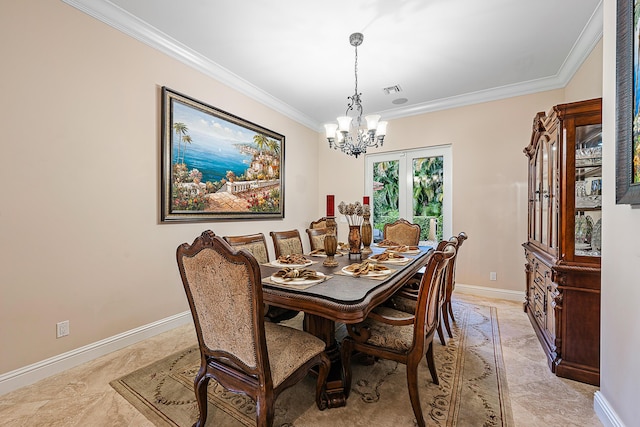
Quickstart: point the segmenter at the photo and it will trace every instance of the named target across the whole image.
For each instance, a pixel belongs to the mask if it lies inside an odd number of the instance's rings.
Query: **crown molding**
[[[544,78],[489,89],[431,101],[415,105],[382,111],[376,113],[384,116],[386,120],[400,118],[459,107],[502,99],[545,91],[563,88],[567,85],[601,39],[603,35],[603,9],[601,0],[594,12],[556,75]]]
[[[257,87],[176,40],[107,0],[61,0],[65,3],[128,35],[145,44],[164,53],[201,72],[303,125],[315,130],[320,127],[318,123],[303,113]]]
[[[303,113],[248,82],[225,68],[217,64],[134,16],[107,0],[61,0],[65,3],[162,52],[205,74],[297,122],[318,132],[324,132],[324,126]],[[556,75],[545,78],[434,100],[415,105],[376,112],[388,119],[395,119],[502,99],[565,87],[602,37],[603,33],[603,9],[601,0],[596,9]]]

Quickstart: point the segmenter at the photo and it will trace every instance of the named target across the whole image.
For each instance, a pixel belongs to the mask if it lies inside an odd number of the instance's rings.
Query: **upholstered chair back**
[[[269,262],[269,258],[268,251],[264,234],[259,233],[255,234],[238,236],[225,236],[224,239],[231,246],[238,250],[244,249],[251,253],[255,257],[259,264],[264,264]]]
[[[402,245],[410,246],[419,244],[421,229],[420,225],[411,223],[402,218],[392,223],[385,224],[383,228],[383,238],[386,240],[390,240]]]
[[[311,250],[324,249],[324,240],[327,234],[327,228],[315,228],[311,229],[307,229],[306,231],[309,237],[309,239]]]
[[[276,257],[303,253],[303,247],[300,235],[297,229],[293,230],[274,232],[270,232],[273,242]]]
[[[310,229],[321,228],[327,228],[327,219],[326,217],[322,217],[315,221],[313,221],[311,222],[309,227]]]
[[[262,292],[259,267],[255,258],[243,252],[237,252],[222,239],[209,231],[205,231],[191,246],[184,244],[178,248],[177,259],[180,272],[194,320],[201,350],[204,354],[228,357],[231,362],[246,371],[257,372],[265,369],[268,373],[268,363],[260,369],[260,365],[265,363],[266,354],[259,351],[264,348],[264,329],[259,328],[256,319],[263,319]]]

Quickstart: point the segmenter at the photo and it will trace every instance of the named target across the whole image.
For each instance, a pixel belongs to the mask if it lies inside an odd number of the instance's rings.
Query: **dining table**
[[[372,244],[372,254],[350,254],[340,251],[334,258],[339,265],[332,267],[323,266],[324,257],[304,256],[313,263],[304,266],[304,269],[313,270],[325,276],[321,282],[310,285],[300,285],[294,282],[287,283],[280,280],[276,282],[273,275],[284,268],[276,262],[260,265],[263,287],[263,298],[265,303],[288,309],[304,312],[304,330],[325,341],[326,352],[332,363],[326,385],[326,393],[323,399],[329,408],[346,406],[346,398],[343,380],[342,362],[340,355],[340,344],[336,338],[336,324],[353,324],[362,322],[373,308],[383,303],[418,273],[427,263],[433,250],[432,246],[419,246],[408,252],[399,254],[403,259],[401,263],[397,258],[381,264],[390,270],[389,274],[375,273],[357,277],[344,268],[350,265],[362,262],[389,249]]]

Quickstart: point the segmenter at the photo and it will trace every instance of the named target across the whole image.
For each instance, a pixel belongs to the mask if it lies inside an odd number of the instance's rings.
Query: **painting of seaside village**
[[[284,136],[280,135],[164,88],[163,93],[163,185],[163,220],[197,220],[245,218],[267,218],[282,217],[283,189],[281,185]]]

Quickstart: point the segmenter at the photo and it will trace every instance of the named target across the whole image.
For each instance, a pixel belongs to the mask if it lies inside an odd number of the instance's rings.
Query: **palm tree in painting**
[[[264,148],[264,147],[268,145],[269,142],[267,137],[265,135],[261,134],[256,134],[253,136],[253,140],[256,144],[261,153]]]
[[[173,129],[176,135],[177,143],[177,148],[176,163],[180,163],[181,144],[183,140],[184,136],[188,134],[188,129],[187,125],[181,122],[175,122],[173,125]]]
[[[185,163],[184,157],[186,152],[187,144],[191,144],[192,143],[192,139],[190,135],[186,134],[181,137],[183,143],[182,154],[182,163]]]
[[[267,146],[274,154],[279,155],[280,151],[280,143],[277,141],[272,139],[268,139]]]

